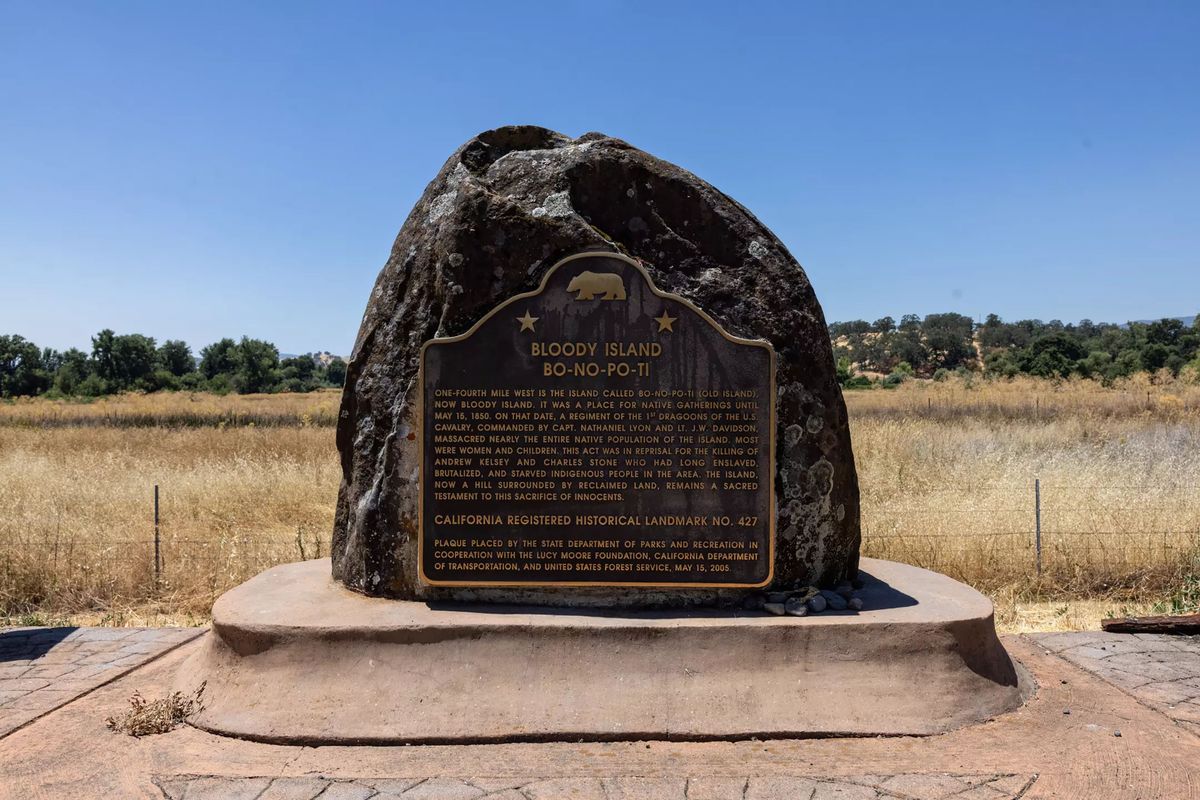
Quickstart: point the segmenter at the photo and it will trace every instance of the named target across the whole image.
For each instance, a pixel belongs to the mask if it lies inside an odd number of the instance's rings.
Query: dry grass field
[[[862,491],[866,554],[927,566],[971,583],[995,598],[999,622],[1007,630],[1093,628],[1105,613],[1194,608],[1200,594],[1200,386],[1137,380],[1111,389],[1088,383],[950,381],[847,393]],[[308,395],[232,396],[173,394],[126,396],[87,404],[41,401],[0,404],[0,617],[32,623],[56,620],[116,624],[203,622],[214,597],[269,565],[326,554],[339,475],[332,437],[339,393],[321,392]],[[160,486],[161,572],[154,572],[153,486]],[[1041,482],[1042,574],[1038,577],[1035,541],[1035,479]]]
[[[336,423],[341,391],[323,390],[306,394],[221,395],[188,392],[144,394],[125,394],[83,402],[21,398],[11,401],[0,401],[0,425],[49,428],[60,427],[148,427],[171,428],[262,426],[331,426]]]
[[[1153,385],[1143,379],[1106,389],[1091,381],[1050,382],[1023,378],[1010,382],[909,383],[893,391],[848,392],[862,500],[866,554],[926,566],[959,578],[990,594],[997,602],[998,619],[1008,628],[1093,628],[1104,613],[1194,608],[1200,597],[1200,407],[1200,386],[1181,384]],[[1037,572],[1035,480],[1040,485],[1042,573]]]

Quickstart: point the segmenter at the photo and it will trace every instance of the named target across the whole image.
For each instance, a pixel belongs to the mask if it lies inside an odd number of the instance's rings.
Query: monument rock
[[[583,588],[427,586],[419,579],[421,347],[428,341],[463,335],[508,298],[537,289],[552,265],[583,250],[618,253],[639,265],[660,291],[683,298],[711,317],[731,336],[768,342],[775,351],[775,540],[772,588],[833,585],[857,575],[860,542],[859,497],[847,419],[823,314],[805,273],[781,242],[744,207],[688,172],[608,136],[592,132],[576,139],[539,127],[517,126],[483,132],[455,152],[430,184],[404,224],[373,289],[349,363],[337,432],[342,471],[333,538],[333,575],[347,587],[364,594],[411,600],[441,599],[585,606],[667,607],[740,603],[746,589],[589,587]],[[624,300],[624,285],[604,285],[605,276],[584,274],[577,299]]]
[[[599,133],[572,139],[541,128],[515,127],[482,133],[451,156],[410,215],[374,288],[349,365],[336,440],[343,468],[331,558],[276,566],[224,594],[213,605],[211,631],[180,667],[175,687],[186,694],[205,686],[205,704],[188,722],[208,732],[277,744],[430,744],[541,741],[688,740],[937,734],[1018,708],[1033,688],[997,638],[991,600],[948,577],[906,565],[864,558],[860,574],[858,490],[845,411],[822,313],[802,268],[750,212],[687,172]]]

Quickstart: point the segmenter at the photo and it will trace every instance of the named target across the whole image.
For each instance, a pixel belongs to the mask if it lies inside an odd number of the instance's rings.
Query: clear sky
[[[0,333],[20,333],[42,345],[85,347],[99,328],[188,340],[195,349],[224,335],[269,338],[287,353],[323,349],[348,354],[372,283],[407,212],[450,152],[480,130],[518,122],[544,125],[572,135],[601,130],[688,168],[745,204],[779,235],[807,270],[830,321],[951,310],[968,314],[1117,321],[1200,311],[1200,2],[886,2],[806,3],[512,2],[16,2],[0,0]]]

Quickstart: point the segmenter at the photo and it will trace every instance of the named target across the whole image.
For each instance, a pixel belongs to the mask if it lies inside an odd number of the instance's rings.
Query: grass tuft
[[[200,711],[203,707],[203,695],[206,685],[202,683],[192,694],[186,695],[177,691],[163,698],[148,701],[136,690],[129,699],[130,708],[124,713],[106,718],[105,723],[109,730],[138,738],[149,735],[166,733],[185,721],[191,715]]]

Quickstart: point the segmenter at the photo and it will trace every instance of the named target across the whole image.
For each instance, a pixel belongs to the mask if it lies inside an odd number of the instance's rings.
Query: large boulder
[[[845,407],[838,383],[824,316],[805,273],[781,242],[745,208],[692,174],[608,136],[593,132],[574,139],[540,127],[514,126],[481,133],[450,156],[406,220],[373,289],[349,363],[336,437],[342,468],[332,547],[334,577],[355,591],[394,598],[637,607],[728,604],[739,601],[746,590],[581,588],[436,588],[422,585],[417,577],[419,351],[425,340],[462,334],[506,297],[535,289],[546,271],[561,258],[585,250],[618,251],[641,262],[661,289],[690,299],[735,336],[768,340],[777,351],[777,538],[774,586],[829,585],[856,575],[860,544],[859,495]]]

